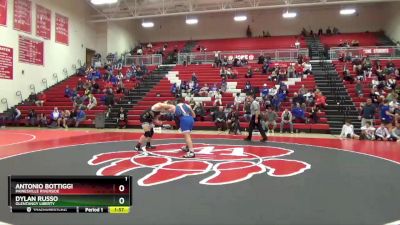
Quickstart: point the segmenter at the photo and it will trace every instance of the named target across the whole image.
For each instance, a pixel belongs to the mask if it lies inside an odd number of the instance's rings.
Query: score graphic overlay
[[[8,176],[8,204],[12,212],[19,213],[129,213],[132,201],[131,176],[112,176],[108,177],[90,176]]]

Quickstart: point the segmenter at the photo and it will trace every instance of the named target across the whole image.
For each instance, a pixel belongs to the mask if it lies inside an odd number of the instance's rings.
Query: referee
[[[260,120],[260,107],[259,102],[255,100],[253,95],[249,95],[251,96],[248,96],[248,99],[251,103],[250,109],[251,113],[251,118],[248,130],[248,137],[247,137],[243,140],[247,141],[251,141],[252,137],[252,133],[254,128],[257,127],[262,137],[261,142],[265,142],[267,141],[267,137],[264,130],[263,129]]]

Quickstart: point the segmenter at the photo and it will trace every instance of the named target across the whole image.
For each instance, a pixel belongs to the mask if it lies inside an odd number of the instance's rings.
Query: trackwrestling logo
[[[95,155],[88,162],[89,165],[94,166],[103,165],[96,173],[99,176],[106,176],[121,175],[129,171],[137,169],[148,168],[153,169],[150,173],[138,180],[138,185],[143,186],[151,186],[165,183],[191,176],[212,173],[211,175],[198,182],[204,185],[222,185],[240,182],[249,179],[255,175],[265,173],[270,176],[277,177],[285,177],[297,175],[311,168],[311,165],[305,162],[296,160],[282,159],[280,157],[291,155],[294,151],[278,147],[262,146],[253,146],[202,144],[195,144],[196,159],[187,159],[181,158],[185,153],[180,150],[182,144],[162,144],[157,146],[157,150],[139,153],[131,150],[127,151],[108,152]]]

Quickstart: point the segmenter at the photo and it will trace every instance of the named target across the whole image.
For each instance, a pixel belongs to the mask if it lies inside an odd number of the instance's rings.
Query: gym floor
[[[139,130],[100,130],[86,129],[56,130],[16,128],[0,129],[0,180],[4,181],[0,188],[1,193],[0,221],[7,224],[270,224],[400,224],[400,207],[400,143],[390,142],[376,142],[352,140],[343,140],[331,135],[303,134],[271,134],[267,143],[258,142],[260,136],[255,136],[253,142],[246,142],[242,140],[244,136],[213,132],[196,131],[193,135],[196,154],[196,159],[185,159],[181,157],[184,153],[179,150],[183,143],[182,135],[175,132],[155,134],[153,144],[157,146],[156,150],[140,153],[131,150],[141,134]],[[7,204],[7,175],[131,175],[133,179],[133,203],[130,213],[125,215],[99,214],[11,214]]]

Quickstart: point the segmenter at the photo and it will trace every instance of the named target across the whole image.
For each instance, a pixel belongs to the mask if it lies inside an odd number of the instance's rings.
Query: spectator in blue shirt
[[[385,98],[383,106],[381,108],[380,114],[382,122],[384,123],[391,124],[393,120],[394,115],[390,110],[389,101],[386,99]]]
[[[64,93],[64,97],[68,97],[68,98],[72,97],[73,92],[72,91],[69,86],[70,85],[66,85],[66,87]]]
[[[78,127],[80,123],[81,122],[85,120],[86,119],[86,115],[84,111],[85,110],[78,109],[76,117],[76,120],[75,127]]]
[[[269,93],[269,90],[266,84],[265,85],[264,83],[263,88],[261,92],[261,95],[264,100],[268,95]]]
[[[307,122],[306,118],[305,117],[305,113],[303,109],[301,108],[299,103],[298,102],[292,110],[292,115],[293,115],[295,120],[299,120],[303,122]]]

